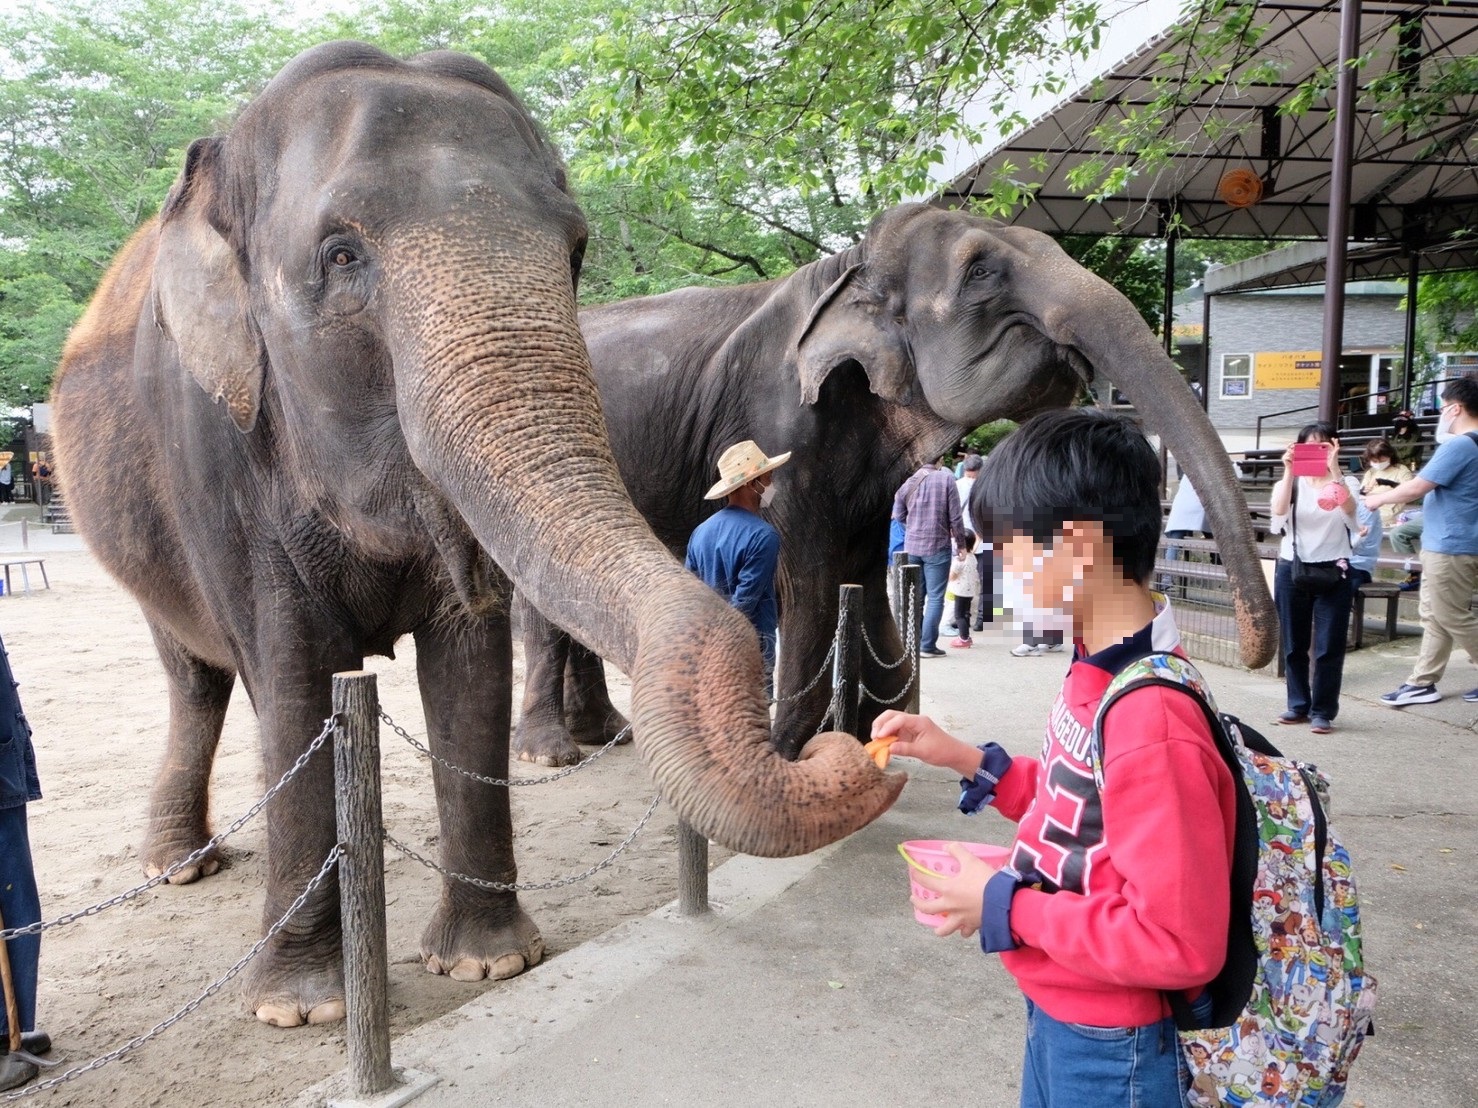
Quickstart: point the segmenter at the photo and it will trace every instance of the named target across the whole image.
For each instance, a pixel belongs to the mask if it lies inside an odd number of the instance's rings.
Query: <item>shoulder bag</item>
[[[1321,593],[1329,592],[1344,584],[1348,577],[1349,564],[1347,559],[1319,562],[1310,562],[1300,559],[1298,551],[1297,526],[1298,488],[1301,477],[1289,477],[1293,481],[1290,508],[1290,516],[1292,532],[1292,567],[1291,574],[1294,587],[1310,592]]]

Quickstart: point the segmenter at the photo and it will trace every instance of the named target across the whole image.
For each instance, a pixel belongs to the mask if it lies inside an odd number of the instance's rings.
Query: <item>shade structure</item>
[[[1033,200],[1011,216],[1011,222],[1051,232],[1161,236],[1174,220],[1185,237],[1325,238],[1330,197],[1334,83],[1339,43],[1339,0],[1278,0],[1256,3],[1257,47],[1232,66],[1243,77],[1268,69],[1239,89],[1224,83],[1205,89],[1159,122],[1159,136],[1171,139],[1174,150],[1164,166],[1140,170],[1131,155],[1114,154],[1098,132],[1151,105],[1159,92],[1154,79],[1205,64],[1194,34],[1184,43],[1169,28],[1119,63],[1110,65],[1013,138],[965,165],[933,199],[951,205],[991,194],[998,174],[1032,190]],[[1478,94],[1445,95],[1418,127],[1391,124],[1388,111],[1364,90],[1356,102],[1350,234],[1355,240],[1399,245],[1398,254],[1433,250],[1433,258],[1478,225],[1478,167],[1473,163],[1478,131]],[[1397,4],[1368,0],[1363,6],[1359,44],[1362,91],[1377,80],[1415,96],[1430,92],[1432,81],[1456,59],[1478,53],[1478,0]],[[1073,168],[1095,161],[1131,166],[1131,177],[1119,195],[1089,203],[1068,182]],[[1311,79],[1327,86],[1301,114],[1289,114],[1286,108]]]

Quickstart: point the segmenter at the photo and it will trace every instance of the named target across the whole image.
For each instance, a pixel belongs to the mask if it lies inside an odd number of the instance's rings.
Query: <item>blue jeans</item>
[[[1284,659],[1288,710],[1299,715],[1314,716],[1333,721],[1338,714],[1343,668],[1355,582],[1348,579],[1337,587],[1321,592],[1294,588],[1292,578],[1292,562],[1280,559],[1276,562],[1274,596],[1280,624],[1281,643]],[[1312,675],[1310,660],[1311,645],[1313,650]]]
[[[947,588],[949,568],[952,557],[951,551],[947,548],[936,554],[923,556],[909,554],[909,563],[922,565],[926,594],[920,650],[925,653],[938,650],[937,640],[944,606],[944,596]]]
[[[1100,1028],[1058,1021],[1027,999],[1027,1030],[1020,1108],[1181,1108],[1189,1081],[1172,1018],[1139,1028]]]
[[[40,921],[40,903],[32,865],[25,804],[0,809],[0,915],[7,930]],[[34,1031],[40,943],[40,934],[34,934],[8,940],[7,948],[13,976],[22,1032]],[[8,1034],[8,1025],[4,1005],[0,1003],[0,1034]]]

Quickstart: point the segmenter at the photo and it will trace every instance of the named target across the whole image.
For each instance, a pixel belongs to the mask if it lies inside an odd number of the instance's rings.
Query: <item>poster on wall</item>
[[[1234,397],[1241,398],[1249,395],[1249,380],[1244,377],[1224,377],[1222,383],[1222,394],[1223,398]]]
[[[1322,361],[1322,351],[1306,352],[1260,352],[1254,355],[1255,363],[1254,378],[1257,390],[1310,390],[1318,388]]]

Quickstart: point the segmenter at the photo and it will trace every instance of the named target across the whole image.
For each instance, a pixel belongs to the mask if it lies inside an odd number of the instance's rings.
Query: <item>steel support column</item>
[[[1419,255],[1413,252],[1408,261],[1407,286],[1404,334],[1403,342],[1404,368],[1401,410],[1410,410],[1415,365],[1418,298]]]
[[[1332,423],[1336,420],[1339,385],[1339,361],[1342,350],[1352,161],[1357,72],[1353,61],[1358,55],[1362,0],[1342,0],[1336,98],[1335,130],[1332,155],[1330,197],[1328,210],[1322,357],[1318,418]]]

